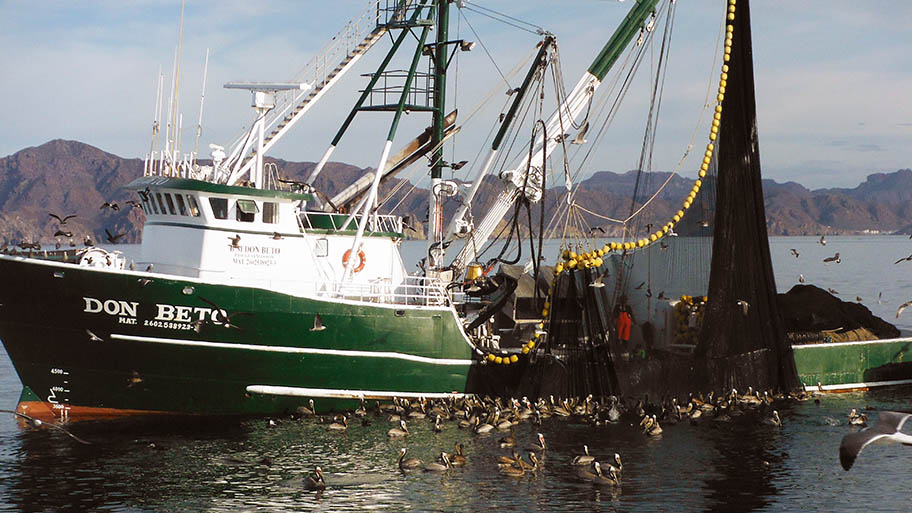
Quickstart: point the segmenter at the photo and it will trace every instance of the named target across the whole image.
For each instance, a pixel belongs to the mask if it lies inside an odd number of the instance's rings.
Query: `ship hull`
[[[839,392],[865,390],[878,387],[912,384],[912,361],[908,355],[912,356],[912,337],[892,339],[796,345],[792,346],[799,378],[807,390],[827,392]]]
[[[358,397],[437,396],[464,393],[473,351],[452,308],[373,304],[355,301],[297,297],[256,288],[207,283],[147,273],[97,270],[22,258],[4,257],[0,259],[0,337],[25,389],[19,410],[37,416],[80,418],[141,413],[237,415],[286,414],[313,398],[321,411],[352,404]],[[319,315],[324,329],[315,329],[315,315]],[[219,310],[229,314],[226,323]]]

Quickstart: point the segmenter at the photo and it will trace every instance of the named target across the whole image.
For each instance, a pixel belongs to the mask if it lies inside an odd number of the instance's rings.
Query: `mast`
[[[441,192],[442,172],[444,166],[442,142],[445,134],[445,110],[446,76],[448,43],[449,0],[437,0],[437,16],[436,43],[433,56],[433,116],[431,146],[434,150],[432,155],[431,184],[429,196],[428,229],[428,270],[441,268],[443,253],[442,243],[443,239],[443,228]]]

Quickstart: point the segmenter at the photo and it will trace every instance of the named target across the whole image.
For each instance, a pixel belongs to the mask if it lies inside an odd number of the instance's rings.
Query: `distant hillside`
[[[139,242],[144,215],[141,210],[128,207],[126,201],[135,196],[121,187],[142,175],[142,160],[125,159],[76,141],[55,140],[0,159],[0,241],[54,242],[57,229],[73,232],[74,243],[80,244],[86,235],[97,241],[104,241],[107,230],[114,234],[125,233],[122,242]],[[771,180],[763,180],[769,235],[793,235],[879,233],[912,233],[912,169],[903,169],[892,173],[874,173],[854,189],[830,189],[810,190],[794,182],[781,184]],[[637,172],[615,173],[601,170],[582,183],[575,201],[582,207],[615,219],[624,219],[641,204],[631,205],[630,199],[636,185]],[[382,186],[381,199],[394,192],[386,205],[398,205],[394,213],[410,216],[419,236],[423,235],[429,191],[393,178]],[[672,216],[692,186],[691,179],[675,176],[649,206],[647,222],[663,222]],[[330,163],[317,180],[316,187],[331,197],[368,170],[342,163]],[[499,179],[490,176],[479,190],[473,211],[476,219],[489,209],[499,191]],[[303,180],[316,164],[308,162],[290,162],[273,159],[284,178]],[[655,172],[640,176],[639,196],[655,190],[668,179],[669,173]],[[562,201],[566,191],[562,185],[550,189],[544,201],[545,219],[549,220]],[[586,220],[590,225],[603,227],[607,235],[619,235],[619,225],[590,215]],[[696,224],[712,214],[692,208],[688,214]],[[62,226],[48,213],[77,216]],[[459,205],[452,199],[445,204],[445,218],[449,218]],[[518,228],[525,234],[528,230],[528,216],[523,212]],[[540,205],[532,205],[533,226],[538,226]],[[117,203],[120,209],[102,208],[105,202]],[[66,237],[58,237],[64,245],[69,243]]]

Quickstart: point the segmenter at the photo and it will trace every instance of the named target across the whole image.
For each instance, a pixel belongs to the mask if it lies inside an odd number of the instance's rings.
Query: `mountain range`
[[[125,184],[142,175],[143,160],[123,158],[77,141],[54,140],[42,145],[28,148],[0,159],[0,243],[29,242],[81,244],[86,237],[102,242],[113,235],[119,243],[140,241],[144,212],[127,204],[136,194],[122,189]],[[866,234],[912,233],[912,169],[902,169],[889,173],[874,173],[855,188],[809,189],[795,182],[780,183],[767,179],[763,180],[768,232],[772,235]],[[663,223],[675,213],[692,186],[692,179],[661,172],[644,173],[599,171],[580,183],[575,196],[576,204],[592,212],[581,216],[576,229],[599,229],[607,236],[619,236],[623,231],[622,225],[606,219],[625,219],[663,184],[667,183],[650,202],[640,223]],[[395,213],[409,217],[416,237],[423,237],[429,191],[393,177],[382,185],[380,196]],[[315,183],[315,187],[331,197],[369,170],[342,163],[329,163]],[[472,211],[477,218],[492,205],[500,189],[498,177],[488,177],[480,188]],[[310,162],[292,162],[273,159],[282,178],[303,181],[316,164]],[[561,185],[549,189],[543,202],[546,227],[565,198],[567,190]],[[536,204],[518,214],[516,225],[522,235],[528,233],[528,225],[539,226],[542,205]],[[444,218],[448,219],[459,205],[452,197],[445,203]],[[692,207],[687,215],[711,217]],[[64,225],[50,214],[61,218],[74,214]],[[550,234],[560,234],[561,224],[557,223]],[[632,204],[631,198],[636,187],[639,201]]]

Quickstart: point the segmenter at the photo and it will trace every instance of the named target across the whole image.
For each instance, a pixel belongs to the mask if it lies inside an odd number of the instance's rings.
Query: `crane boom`
[[[477,249],[483,246],[513,204],[519,194],[523,194],[532,202],[538,202],[542,196],[542,162],[545,155],[553,151],[563,136],[562,127],[572,123],[583,113],[602,81],[624,50],[639,31],[648,17],[653,13],[659,0],[638,0],[578,82],[545,125],[546,129],[537,138],[531,154],[526,154],[514,168],[502,173],[504,185],[495,202],[478,226],[467,233],[469,239],[450,266],[458,272],[462,271],[469,262],[475,259]],[[451,225],[450,236],[456,232]],[[559,134],[547,138],[545,134]]]

